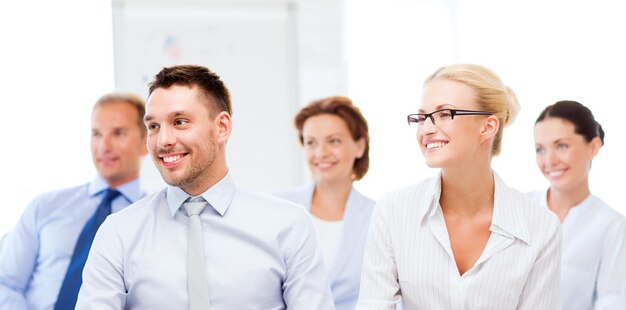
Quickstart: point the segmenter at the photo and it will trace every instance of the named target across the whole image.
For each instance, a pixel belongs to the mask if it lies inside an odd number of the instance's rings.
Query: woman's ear
[[[598,154],[599,150],[603,145],[602,141],[599,136],[598,138],[596,135],[589,143],[590,145],[591,159],[592,159]]]
[[[500,120],[494,115],[489,115],[485,120],[482,125],[480,133],[481,133],[481,143],[490,139],[496,138],[495,137],[498,132],[500,125]]]
[[[362,137],[356,141],[357,147],[357,154],[356,158],[358,159],[362,157],[363,157],[365,151],[366,143],[365,138]]]

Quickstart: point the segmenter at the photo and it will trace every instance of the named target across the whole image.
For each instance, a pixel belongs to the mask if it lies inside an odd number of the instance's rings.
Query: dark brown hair
[[[358,141],[359,139],[363,138],[365,142],[365,149],[362,157],[355,159],[353,169],[354,179],[359,180],[364,177],[369,168],[369,140],[368,125],[366,120],[358,108],[354,106],[351,100],[346,97],[337,96],[316,100],[310,103],[299,111],[294,120],[294,124],[299,134],[300,143],[304,144],[302,132],[305,121],[310,118],[322,114],[326,114],[335,115],[344,120],[349,130],[354,141]]]
[[[232,109],[230,95],[229,91],[219,76],[207,68],[202,66],[192,65],[176,65],[178,66],[167,67],[163,68],[155,77],[153,81],[149,84],[149,96],[156,88],[168,88],[174,85],[187,86],[197,86],[208,99],[214,99],[215,103],[215,108],[218,113],[224,111],[232,115]]]
[[[604,143],[604,131],[599,123],[595,119],[590,109],[578,102],[569,100],[563,100],[548,106],[541,112],[535,123],[536,124],[547,118],[560,118],[573,124],[575,128],[575,132],[583,136],[588,143],[595,137],[599,137],[603,145]]]
[[[137,113],[137,123],[143,136],[145,136],[147,131],[146,127],[144,124],[143,119],[145,112],[145,103],[143,99],[136,95],[128,93],[109,93],[100,97],[93,106],[92,113],[99,107],[108,104],[116,102],[121,102],[126,103],[130,105],[136,109]]]

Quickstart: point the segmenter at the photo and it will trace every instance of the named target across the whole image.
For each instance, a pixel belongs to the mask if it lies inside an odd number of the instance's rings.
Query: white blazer
[[[353,187],[348,198],[344,215],[344,226],[336,257],[331,266],[327,266],[332,293],[335,304],[337,310],[352,310],[355,308],[359,293],[363,256],[371,216],[375,205],[375,201],[363,195]],[[292,201],[305,207],[310,212],[315,185],[314,181],[309,184],[291,191],[276,193],[276,196]]]

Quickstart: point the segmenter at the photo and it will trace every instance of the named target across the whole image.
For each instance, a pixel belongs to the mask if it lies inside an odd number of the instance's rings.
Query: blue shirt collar
[[[219,214],[223,216],[227,210],[234,197],[236,188],[234,182],[230,173],[227,173],[223,179],[201,194],[201,195]],[[167,189],[166,198],[172,218],[186,199],[191,196],[179,187],[167,185]]]
[[[145,194],[141,188],[139,178],[135,179],[122,185],[116,188],[129,203],[132,203],[142,198]],[[97,196],[105,190],[111,187],[100,175],[96,175],[96,176],[88,185],[88,195],[91,197]]]

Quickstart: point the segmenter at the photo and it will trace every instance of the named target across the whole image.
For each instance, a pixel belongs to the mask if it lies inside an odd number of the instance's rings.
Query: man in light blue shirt
[[[236,185],[228,171],[225,154],[226,143],[232,129],[230,94],[218,75],[203,67],[184,65],[162,69],[151,84],[144,121],[148,130],[148,150],[168,187],[139,201],[134,205],[108,218],[96,235],[83,275],[84,281],[78,298],[77,309],[287,309],[335,309],[311,218],[303,208],[298,208],[288,201],[244,189]],[[197,221],[197,215],[186,207],[198,203],[204,206]],[[187,273],[194,268],[198,268],[196,273]]]
[[[121,193],[109,204],[113,213],[120,210],[146,195],[141,189],[138,179],[141,161],[147,150],[145,145],[146,137],[146,130],[143,124],[143,117],[145,109],[143,100],[133,95],[121,94],[107,94],[99,99],[94,106],[92,113],[91,128],[91,148],[92,158],[98,174],[92,181],[86,184],[40,195],[34,199],[24,212],[15,228],[5,241],[0,257],[0,310],[27,310],[52,309],[60,296],[61,287],[66,276],[81,231],[101,203],[107,189],[113,188]]]

